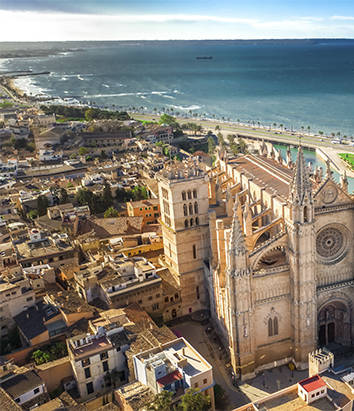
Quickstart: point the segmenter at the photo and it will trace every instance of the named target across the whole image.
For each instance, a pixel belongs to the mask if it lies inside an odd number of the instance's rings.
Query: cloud
[[[259,22],[253,23],[253,27],[260,29],[283,30],[287,32],[293,31],[302,32],[302,33],[306,31],[310,32],[311,31],[325,28],[326,27],[321,27],[314,25],[312,20],[300,18],[299,19],[289,20],[275,21],[263,22]]]
[[[354,20],[354,16],[343,16],[335,15],[333,16],[329,19],[336,20]]]

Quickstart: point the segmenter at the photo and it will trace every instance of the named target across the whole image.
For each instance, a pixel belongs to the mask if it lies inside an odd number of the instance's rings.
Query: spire
[[[304,205],[304,203],[308,204],[308,203],[312,204],[312,185],[309,176],[308,168],[306,165],[302,147],[300,144],[298,151],[297,158],[293,169],[293,173],[289,188],[289,194],[291,198],[293,203],[297,203],[299,205]]]
[[[346,173],[346,169],[345,171],[344,169],[343,176],[341,176],[341,186],[343,190],[348,191],[348,181]]]
[[[239,219],[238,214],[238,200],[235,201],[230,237],[229,241],[228,254],[228,258],[229,262],[228,266],[229,270],[233,271],[236,270],[242,272],[247,268],[246,260],[248,254],[248,250],[245,242],[244,235]]]
[[[333,178],[333,174],[330,166],[331,164],[331,160],[328,158],[326,161],[326,165],[325,178],[329,178],[331,179]]]

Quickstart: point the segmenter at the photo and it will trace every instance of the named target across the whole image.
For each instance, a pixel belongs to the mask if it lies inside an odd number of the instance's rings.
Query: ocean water
[[[167,109],[187,115],[195,113],[203,117],[258,122],[262,124],[282,124],[288,128],[298,129],[310,126],[312,132],[339,133],[350,136],[354,134],[354,44],[342,43],[337,44],[263,45],[177,45],[173,46],[159,45],[121,46],[101,43],[99,47],[88,47],[82,51],[41,58],[0,59],[0,71],[30,69],[35,72],[49,70],[51,75],[25,77],[16,81],[17,85],[33,95],[42,94],[57,97],[57,102],[90,104],[113,109],[135,109],[157,113]],[[212,59],[196,59],[196,56],[212,56]],[[79,47],[85,47],[85,43],[81,43]],[[24,49],[23,43],[19,48]]]

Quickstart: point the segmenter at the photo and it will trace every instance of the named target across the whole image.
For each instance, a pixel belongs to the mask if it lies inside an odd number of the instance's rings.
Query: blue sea
[[[99,46],[86,47],[84,42],[78,45],[85,50],[40,58],[17,58],[0,60],[0,71],[17,70],[50,71],[50,75],[25,77],[16,81],[17,85],[33,95],[42,94],[57,97],[57,102],[90,104],[111,109],[136,109],[147,112],[159,112],[167,109],[186,115],[197,114],[207,118],[216,118],[243,122],[254,121],[263,124],[282,124],[288,128],[299,129],[310,126],[312,132],[322,131],[326,133],[337,132],[350,136],[354,134],[354,41],[338,43],[253,45],[134,45],[126,46],[101,42]],[[196,56],[212,56],[212,59],[196,59]],[[24,49],[27,44],[23,43],[15,46]],[[10,47],[8,43],[0,46]]]

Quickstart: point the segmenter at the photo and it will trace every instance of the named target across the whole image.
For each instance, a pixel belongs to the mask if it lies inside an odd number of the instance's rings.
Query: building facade
[[[177,277],[183,279],[188,267],[194,263],[192,241],[198,251],[205,246],[204,236],[191,236],[198,226],[188,227],[184,215],[183,190],[208,190],[208,199],[204,200],[209,214],[198,224],[209,226],[210,249],[200,261],[204,268],[204,276],[199,276],[209,300],[212,318],[225,345],[229,348],[233,370],[240,379],[248,379],[264,369],[293,361],[298,368],[307,368],[308,354],[318,347],[333,342],[351,346],[354,334],[353,321],[353,268],[354,198],[347,192],[348,182],[344,174],[339,185],[334,179],[328,162],[326,171],[306,165],[302,148],[300,145],[296,162],[292,161],[289,149],[286,162],[276,148],[262,144],[259,155],[250,155],[229,159],[224,151],[219,151],[216,166],[208,171],[209,178],[200,170],[201,177],[187,178],[181,185],[182,177],[175,177],[178,171],[166,168],[159,180],[166,265],[170,264],[175,267]],[[186,282],[182,284],[182,294],[193,289]],[[179,248],[180,237],[185,248]],[[202,213],[204,205],[199,207]]]

